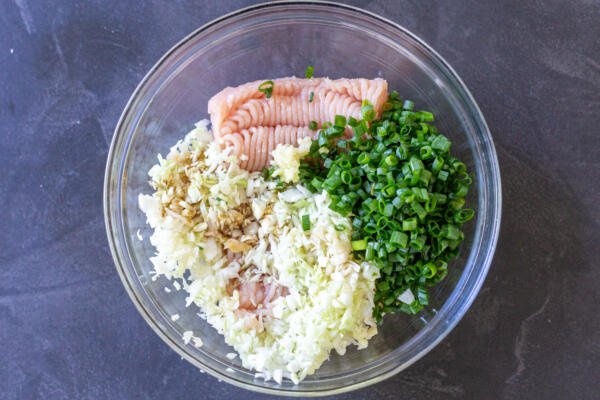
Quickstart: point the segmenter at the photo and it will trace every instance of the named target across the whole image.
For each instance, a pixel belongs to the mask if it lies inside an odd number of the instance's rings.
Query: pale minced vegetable
[[[275,168],[273,175],[273,177],[279,177],[283,182],[290,183],[297,183],[299,180],[299,169],[301,159],[309,153],[312,141],[311,137],[306,137],[299,139],[298,147],[290,145],[280,144],[272,151],[273,160],[270,162]]]
[[[262,377],[280,382],[285,377],[297,382],[315,371],[328,357],[332,348],[342,355],[351,343],[362,349],[377,331],[373,316],[375,281],[379,275],[377,268],[366,262],[358,263],[353,260],[350,220],[331,210],[327,193],[312,194],[302,186],[290,186],[280,192],[275,181],[267,181],[258,173],[250,173],[238,167],[238,160],[213,143],[205,122],[201,122],[156,165],[149,172],[155,193],[139,196],[139,203],[154,231],[150,240],[158,252],[151,259],[156,275],[178,280],[188,293],[186,306],[198,305],[202,316],[224,336],[226,342],[237,350],[244,367],[258,371]],[[274,152],[275,175],[287,182],[297,181],[299,159],[305,151],[306,144],[302,141],[299,148],[280,145]],[[302,217],[310,219],[310,229],[303,228]],[[183,337],[189,342],[192,337],[189,333]]]
[[[193,335],[193,331],[185,331],[182,336],[182,339],[185,345],[189,344],[191,341],[194,346],[194,347],[199,348],[203,345],[202,339]]]
[[[191,340],[193,336],[193,331],[185,331],[182,336],[182,338],[185,344],[188,344]]]

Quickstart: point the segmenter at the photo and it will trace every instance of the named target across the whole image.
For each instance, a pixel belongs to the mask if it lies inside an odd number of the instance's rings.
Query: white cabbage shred
[[[279,177],[286,183],[297,183],[299,180],[299,168],[301,159],[309,153],[312,140],[310,137],[305,137],[298,140],[298,147],[290,145],[280,144],[272,152],[273,159],[271,163],[276,169],[272,176]]]
[[[255,370],[261,377],[279,382],[286,377],[296,383],[315,371],[327,359],[332,349],[343,355],[351,343],[362,349],[378,330],[372,316],[375,281],[379,276],[377,268],[365,262],[356,262],[352,257],[350,220],[331,210],[327,193],[313,194],[301,185],[291,186],[283,191],[277,190],[277,182],[264,180],[260,173],[250,173],[238,167],[238,160],[213,142],[206,121],[202,121],[149,171],[154,194],[139,196],[139,205],[154,231],[150,239],[157,252],[151,259],[156,275],[171,279],[188,293],[186,306],[199,306],[202,315],[238,353],[244,367]],[[273,153],[274,176],[287,183],[297,183],[299,162],[311,146],[309,139],[300,142],[299,147],[280,145]],[[185,332],[183,338],[186,343],[193,340],[196,345],[203,343],[190,332]],[[304,214],[310,217],[310,230],[303,231],[301,219]]]

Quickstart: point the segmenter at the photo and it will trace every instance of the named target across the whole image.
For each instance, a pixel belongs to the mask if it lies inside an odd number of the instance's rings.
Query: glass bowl
[[[497,240],[501,210],[500,174],[492,138],[481,113],[463,82],[439,55],[413,34],[389,20],[357,8],[333,3],[283,2],[257,5],[237,11],[204,25],[172,48],[148,73],[129,100],[116,129],[107,162],[104,192],[104,209],[108,238],[116,266],[126,290],[146,321],[163,340],[184,358],[199,368],[222,380],[244,388],[272,394],[314,396],[345,392],[378,382],[405,369],[429,351],[446,336],[466,312],[480,289],[491,262]],[[280,384],[255,378],[254,372],[242,368],[239,359],[229,360],[225,355],[233,351],[216,331],[197,315],[198,309],[185,308],[184,291],[165,292],[168,280],[151,280],[149,259],[155,252],[148,239],[151,232],[137,203],[138,194],[150,192],[147,171],[157,160],[157,153],[164,153],[191,129],[196,121],[208,117],[206,107],[208,99],[224,87],[251,81],[294,75],[302,76],[307,65],[315,65],[315,76],[383,78],[405,98],[414,100],[417,108],[431,110],[437,117],[437,127],[452,139],[454,154],[465,161],[474,177],[473,188],[467,201],[477,211],[476,218],[465,226],[466,237],[459,258],[450,265],[447,279],[431,291],[431,307],[418,315],[387,315],[367,349],[359,351],[352,348],[343,356],[334,355],[314,374],[297,385],[285,380]],[[182,333],[189,330],[203,339],[204,345],[199,348],[183,342]],[[175,322],[169,317],[174,314],[181,315]],[[138,232],[146,239],[140,242]]]

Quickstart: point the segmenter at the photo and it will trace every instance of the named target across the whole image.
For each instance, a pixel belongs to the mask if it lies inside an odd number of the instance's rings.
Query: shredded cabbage
[[[327,359],[332,349],[343,355],[351,343],[362,349],[377,331],[373,316],[373,297],[379,269],[366,262],[358,263],[353,259],[350,220],[331,210],[328,193],[312,194],[300,184],[280,191],[275,182],[264,180],[259,173],[250,173],[238,167],[238,160],[213,142],[205,122],[201,122],[149,171],[154,194],[139,196],[139,205],[154,231],[150,239],[157,252],[151,259],[156,275],[180,281],[187,293],[186,306],[197,305],[202,315],[238,353],[244,367],[256,370],[262,377],[280,382],[285,377],[297,383],[315,370]],[[300,147],[280,146],[273,152],[275,173],[285,182],[297,182],[299,160],[307,150],[305,141],[300,141]],[[303,214],[310,217],[310,230],[304,231],[301,221]],[[183,339],[188,343],[194,336],[186,332]]]
[[[273,159],[271,163],[275,168],[273,175],[273,177],[279,177],[283,182],[290,183],[297,183],[299,180],[299,169],[301,159],[309,153],[312,140],[310,137],[305,137],[298,140],[298,147],[284,144],[279,144],[272,152]]]

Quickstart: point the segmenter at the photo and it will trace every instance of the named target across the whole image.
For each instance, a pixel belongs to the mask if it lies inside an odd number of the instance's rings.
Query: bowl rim
[[[103,207],[105,227],[112,258],[122,283],[139,313],[156,334],[174,351],[193,365],[200,368],[216,378],[238,387],[261,393],[292,396],[325,396],[343,393],[366,387],[391,377],[413,364],[430,351],[450,333],[467,312],[481,288],[489,270],[495,251],[499,234],[502,209],[501,180],[499,165],[493,139],[483,114],[466,85],[450,64],[422,39],[404,27],[384,17],[358,7],[331,1],[309,0],[294,1],[282,0],[255,4],[230,12],[212,20],[196,29],[172,46],[150,69],[136,87],[126,104],[114,130],[106,162],[103,189]],[[111,218],[111,205],[118,208],[119,204],[112,204],[111,195],[112,170],[117,152],[117,146],[127,118],[131,112],[135,101],[158,69],[181,47],[198,35],[216,25],[235,17],[262,9],[282,6],[286,5],[294,6],[303,5],[319,6],[325,8],[329,7],[357,13],[383,23],[407,36],[430,54],[450,75],[461,89],[481,130],[488,140],[487,155],[489,167],[492,171],[491,178],[496,190],[490,195],[496,205],[490,218],[491,229],[489,235],[488,251],[480,267],[476,270],[478,274],[472,290],[462,303],[459,312],[451,320],[447,321],[440,334],[407,361],[381,374],[341,387],[329,389],[313,389],[298,391],[256,385],[233,379],[216,369],[204,364],[181,350],[171,337],[161,330],[157,322],[140,301],[123,270],[123,265]]]

